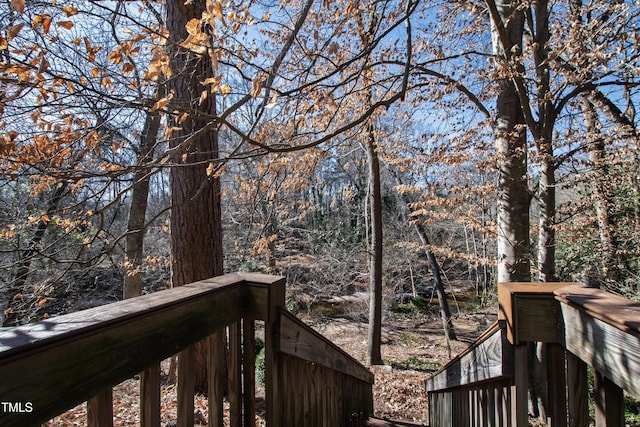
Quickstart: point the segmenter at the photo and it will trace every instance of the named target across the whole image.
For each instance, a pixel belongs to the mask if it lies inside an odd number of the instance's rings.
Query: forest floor
[[[374,396],[374,409],[376,417],[424,425],[428,424],[427,399],[423,381],[453,356],[466,348],[496,317],[491,307],[482,308],[476,302],[468,303],[476,297],[469,296],[468,301],[458,295],[458,306],[453,305],[455,331],[458,339],[447,345],[437,307],[437,300],[427,301],[430,306],[417,309],[413,304],[404,304],[387,311],[384,321],[382,353],[385,365],[370,368],[375,375]],[[366,356],[367,340],[366,303],[353,301],[347,304],[324,303],[299,310],[297,316],[342,348],[357,360],[364,361]],[[131,379],[114,388],[114,426],[139,426],[139,379]],[[165,384],[162,391],[162,426],[173,426],[176,415],[176,394],[174,384]],[[48,426],[86,426],[86,405],[81,405],[49,421]],[[199,425],[206,425],[206,397],[196,396],[196,419],[201,421]],[[256,420],[257,427],[265,424],[260,412]]]

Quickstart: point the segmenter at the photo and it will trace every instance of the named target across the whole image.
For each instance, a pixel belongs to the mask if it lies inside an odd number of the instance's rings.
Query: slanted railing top
[[[578,286],[572,286],[559,289],[555,292],[555,297],[560,303],[563,324],[561,340],[566,350],[591,366],[623,390],[640,400],[640,303],[597,289]]]
[[[578,285],[562,287],[554,291],[555,296],[557,300],[566,304],[579,308],[587,314],[595,318],[603,321],[623,331],[640,336],[640,303],[632,301],[621,296],[609,293],[597,288],[591,288]]]
[[[494,381],[509,378],[513,375],[513,361],[511,354],[510,344],[506,337],[506,322],[502,320],[494,323],[466,349],[449,362],[427,380],[425,385],[427,391],[444,390],[487,381]]]

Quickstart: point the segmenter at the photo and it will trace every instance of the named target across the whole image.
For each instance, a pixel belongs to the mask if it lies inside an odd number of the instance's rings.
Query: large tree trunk
[[[553,144],[553,130],[555,123],[555,115],[554,106],[549,96],[551,92],[550,85],[549,50],[548,44],[550,36],[548,0],[538,0],[535,5],[535,37],[534,50],[536,74],[538,79],[537,84],[538,111],[539,121],[537,125],[531,124],[538,149],[540,161],[539,172],[540,176],[538,189],[539,203],[538,261],[539,275],[540,281],[545,282],[555,281],[555,233],[556,195],[555,164]]]
[[[498,230],[497,242],[498,250],[498,282],[519,281],[530,281],[529,197],[527,167],[527,148],[524,118],[515,84],[507,77],[509,73],[505,71],[505,78],[498,81],[499,91],[497,99],[495,127],[498,176],[497,222]],[[500,23],[492,22],[494,45],[494,51],[499,56],[505,57],[505,51],[511,52],[512,48],[521,50],[523,30],[523,14],[512,7],[510,3],[498,0],[495,5],[499,14]],[[508,46],[503,47],[496,29],[505,25]]]
[[[370,223],[371,227],[370,244],[370,284],[368,344],[366,364],[370,366],[383,364],[381,349],[382,307],[383,244],[382,199],[381,190],[380,163],[372,125],[369,125],[367,147],[366,145],[369,168]]]
[[[147,113],[138,154],[138,164],[139,168],[134,175],[134,178],[125,245],[125,273],[123,295],[124,299],[142,295],[142,268],[144,256],[144,237],[149,187],[149,176],[150,168],[146,165],[152,158],[157,139],[161,118],[159,112],[155,111]]]
[[[366,362],[367,366],[383,364],[381,352],[382,320],[382,287],[383,265],[383,230],[381,180],[380,161],[378,151],[380,147],[376,139],[373,117],[365,125],[365,148],[368,164],[368,192],[370,228],[369,249],[369,256],[370,264],[368,344]],[[366,23],[364,14],[358,14],[357,19],[359,27],[359,34],[364,50],[372,45],[377,19],[374,6],[368,11],[370,20]],[[373,72],[366,60],[366,70],[363,75],[366,88],[365,104],[368,109],[372,105],[373,93],[372,85],[374,80]]]
[[[211,94],[200,103],[200,95],[205,88],[199,83],[215,76],[211,58],[186,51],[178,45],[189,36],[184,26],[192,19],[199,19],[206,9],[204,0],[196,0],[187,5],[185,0],[166,0],[166,25],[170,35],[169,48],[170,64],[173,75],[167,82],[167,93],[174,94],[169,107],[179,113],[171,116],[169,126],[174,126],[177,130],[173,132],[170,142],[171,149],[183,145],[179,151],[182,155],[176,159],[169,175],[171,194],[171,269],[173,287],[223,274],[220,183],[217,175],[209,173],[208,166],[218,158],[217,129],[208,126],[208,118],[215,114],[215,97]],[[195,357],[195,388],[206,390],[206,350],[204,345],[197,345]],[[192,409],[185,409],[185,416],[194,416]],[[184,360],[188,363],[189,351]],[[180,118],[182,112],[189,114]]]
[[[550,142],[544,142],[540,153],[542,157],[540,162],[539,171],[539,220],[538,243],[538,256],[539,278],[541,282],[551,282],[556,280],[555,273],[555,226],[556,198],[555,166]]]

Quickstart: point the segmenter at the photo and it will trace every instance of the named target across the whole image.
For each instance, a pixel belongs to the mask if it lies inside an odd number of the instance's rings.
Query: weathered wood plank
[[[178,354],[178,360],[177,396],[177,427],[192,427],[194,424],[194,411],[195,407],[194,403],[195,387],[195,357],[196,353],[195,346],[191,345]]]
[[[595,415],[596,427],[606,427],[619,426],[621,427],[625,425],[624,408],[624,399],[623,390],[602,374],[596,371],[594,374],[594,389]]]
[[[283,425],[283,419],[285,412],[286,396],[284,364],[282,356],[278,351],[280,320],[279,311],[285,306],[285,291],[284,280],[280,280],[267,285],[249,285],[255,300],[261,296],[266,299],[259,304],[267,306],[261,319],[265,321],[265,377],[266,381],[265,388],[266,421],[268,426],[278,426]]]
[[[481,381],[493,380],[513,375],[512,345],[506,339],[506,324],[503,320],[495,323],[462,353],[457,356],[425,382],[427,392],[457,387]]]
[[[548,376],[547,380],[549,397],[549,416],[553,427],[567,427],[567,400],[566,363],[565,351],[563,346],[553,343],[547,343],[547,356]]]
[[[0,353],[3,359],[10,356],[14,352],[24,353],[29,345],[34,349],[46,345],[49,341],[58,339],[63,335],[67,339],[80,335],[90,334],[94,329],[102,329],[113,323],[125,323],[133,317],[139,317],[179,306],[193,299],[198,299],[209,293],[213,294],[218,290],[224,293],[235,287],[242,289],[246,285],[242,276],[237,273],[230,274],[138,297],[116,302],[110,304],[60,316],[37,322],[16,327],[0,328]],[[247,297],[247,305],[250,305],[248,299],[250,295],[247,291],[243,290]]]
[[[607,323],[623,331],[635,334],[640,335],[640,303],[632,301],[619,295],[612,294],[596,288],[589,288],[582,286],[571,286],[557,289],[555,293],[557,299],[564,302],[580,308],[590,315]]]
[[[140,427],[154,427],[160,425],[161,414],[160,403],[161,399],[160,386],[160,363],[156,363],[141,373],[141,382],[140,386],[141,394],[140,402],[141,412],[140,416],[141,418]]]
[[[208,424],[212,427],[222,427],[224,420],[224,410],[223,403],[226,374],[225,357],[225,348],[224,331],[222,330],[210,336],[208,340],[208,365],[209,369],[208,384]]]
[[[252,273],[239,272],[238,276],[242,278],[246,283],[252,298],[248,300],[251,305],[247,307],[245,311],[253,316],[254,319],[265,320],[265,322],[268,318],[275,319],[277,316],[278,307],[284,307],[285,295],[285,285],[286,279],[281,276],[275,276]]]
[[[317,332],[290,314],[283,310],[281,314],[279,334],[280,338],[280,346],[279,351],[330,368],[372,384],[373,382],[373,374],[356,360],[333,343],[327,340]]]
[[[640,336],[623,331],[599,319],[593,317],[581,309],[568,304],[561,304],[561,308],[565,327],[564,341],[566,349],[607,377],[620,387],[637,398],[640,398],[640,351]]]
[[[87,425],[90,427],[113,427],[113,392],[112,388],[108,388],[87,401]]]
[[[0,425],[37,425],[79,404],[108,387],[113,386],[209,335],[224,326],[240,318],[250,296],[240,276],[234,274],[145,296],[28,325],[0,330],[0,401],[32,402],[32,413],[0,413]]]
[[[417,427],[420,425],[404,422],[394,421],[382,419],[375,418],[371,418],[366,421],[365,426],[370,427]]]
[[[567,383],[568,423],[569,427],[581,427],[589,424],[588,401],[588,387],[587,364],[568,351],[567,356]]]
[[[247,319],[243,319],[243,359],[243,396],[244,418],[244,427],[255,427],[256,405],[256,375],[255,371],[256,357],[255,332],[255,321]]]
[[[514,347],[514,353],[515,368],[514,375],[514,385],[512,391],[512,406],[511,411],[513,418],[512,425],[519,427],[528,427],[528,365],[527,344],[521,344]]]
[[[242,332],[240,322],[235,322],[229,326],[229,379],[228,383],[229,387],[230,421],[230,427],[241,427],[242,423],[242,370],[241,372],[242,349],[241,336]]]

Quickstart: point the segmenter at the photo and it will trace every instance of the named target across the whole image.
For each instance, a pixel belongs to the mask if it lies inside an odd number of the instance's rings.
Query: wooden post
[[[283,390],[281,390],[282,373],[281,370],[281,357],[278,353],[279,347],[279,333],[280,311],[285,305],[285,283],[283,279],[272,283],[268,289],[268,307],[265,323],[265,391],[266,417],[267,427],[279,427],[283,425],[282,420],[284,415],[281,407]]]
[[[177,399],[177,427],[192,427],[194,424],[194,413],[195,373],[194,369],[195,363],[195,347],[191,345],[178,354],[178,360]]]
[[[224,356],[225,350],[224,329],[215,333],[209,337],[208,342],[209,351],[208,352],[208,369],[209,373],[208,380],[208,425],[211,427],[223,427],[224,408],[223,405],[226,369]]]
[[[512,407],[511,411],[513,418],[512,425],[519,427],[528,427],[528,353],[527,344],[520,344],[514,347],[514,386],[512,386],[512,399],[511,397]]]
[[[255,378],[255,364],[256,358],[255,335],[255,322],[253,319],[243,318],[243,395],[244,417],[244,427],[255,427],[256,404],[255,397],[255,391],[256,387]]]
[[[567,399],[566,364],[565,351],[563,345],[552,343],[547,343],[547,371],[548,377],[547,381],[548,387],[548,399],[550,408],[551,427],[567,427]]]
[[[588,391],[587,364],[580,359],[571,352],[567,352],[567,378],[568,400],[568,427],[582,427],[589,424],[588,405]]]
[[[624,427],[624,401],[623,390],[605,376],[597,371],[594,371],[595,387],[594,396],[596,411],[596,427]]]
[[[156,363],[140,374],[140,386],[141,396],[140,394],[141,427],[152,427],[160,425],[160,363]]]
[[[528,368],[526,342],[558,343],[562,342],[558,326],[561,322],[561,312],[559,302],[554,299],[554,291],[572,284],[563,282],[553,282],[539,283],[520,282],[516,283],[500,283],[498,288],[499,318],[506,321],[508,339],[514,346],[515,385],[512,390],[512,407],[513,425],[528,427]],[[551,377],[545,376],[544,380],[553,379],[547,386],[548,390],[553,391],[554,395],[566,402],[561,396],[565,392],[560,390],[564,385],[564,369],[559,366],[564,364],[563,359],[552,362],[557,365],[551,368],[563,372],[560,377]],[[566,424],[566,416],[558,415],[565,411],[566,404],[561,401],[556,404],[558,413],[552,416],[558,419],[564,418]],[[553,350],[556,358],[560,358],[559,349]],[[553,425],[565,426],[561,423],[555,425],[556,420],[552,420]],[[559,379],[561,384],[555,384]]]
[[[112,388],[109,388],[95,396],[87,401],[87,423],[89,427],[113,427],[113,423]]]
[[[242,423],[242,373],[241,368],[242,364],[241,335],[241,329],[240,322],[235,322],[229,326],[229,396],[228,396],[230,407],[230,427],[241,427]]]

